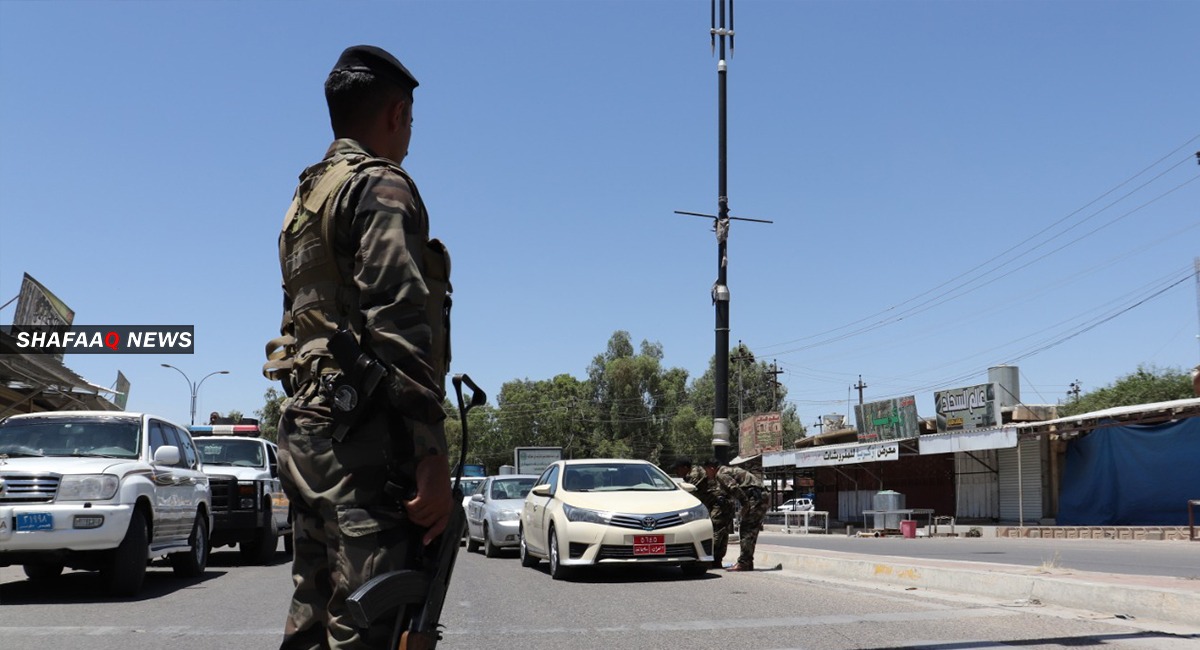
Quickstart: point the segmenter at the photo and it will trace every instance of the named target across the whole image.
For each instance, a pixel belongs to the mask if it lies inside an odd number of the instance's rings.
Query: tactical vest
[[[282,380],[289,395],[318,375],[337,371],[327,346],[328,339],[339,326],[345,326],[358,335],[362,344],[363,318],[357,307],[358,291],[351,278],[339,269],[334,249],[336,222],[334,212],[351,179],[359,173],[374,167],[386,167],[405,178],[419,211],[425,209],[414,182],[400,166],[389,160],[361,155],[340,155],[306,169],[284,221],[279,240],[279,250],[284,289],[291,298],[290,309],[285,310],[281,330],[284,334],[268,342],[263,373],[269,380]],[[422,276],[428,292],[425,319],[432,332],[431,356],[428,360],[440,380],[448,373],[451,357],[450,334],[451,285],[449,253],[438,239],[429,239],[424,246]],[[444,380],[437,387],[439,394],[444,394]]]

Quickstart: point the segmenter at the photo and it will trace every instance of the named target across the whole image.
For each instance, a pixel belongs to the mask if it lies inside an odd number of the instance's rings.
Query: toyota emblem
[[[655,517],[651,516],[645,516],[642,521],[643,528],[648,531],[654,529],[657,522]]]

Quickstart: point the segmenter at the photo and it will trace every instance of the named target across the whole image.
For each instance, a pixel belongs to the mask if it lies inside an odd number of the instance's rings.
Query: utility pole
[[[863,383],[861,375],[859,374],[858,383],[852,387],[858,391],[858,401],[860,406],[862,406],[864,402],[863,393],[864,389],[868,387],[865,383]]]
[[[822,435],[824,423],[822,418],[818,417],[817,421],[812,425],[818,429],[818,435]]]
[[[738,363],[738,421],[739,427],[744,419],[743,410],[744,393],[742,367],[742,361],[747,360],[753,360],[753,355],[743,353],[743,344],[741,340],[738,341],[738,355],[732,358]]]
[[[675,213],[712,219],[718,243],[718,276],[710,291],[716,312],[715,379],[715,395],[713,433],[714,456],[722,462],[729,458],[730,431],[728,395],[729,369],[729,314],[730,292],[727,283],[727,241],[731,220],[753,221],[763,223],[774,223],[771,221],[730,216],[728,208],[726,138],[726,42],[728,38],[730,57],[734,48],[733,0],[711,0],[710,44],[715,54],[719,40],[718,77],[718,215],[691,212],[677,211]],[[726,19],[726,5],[728,5],[728,23]]]
[[[778,381],[777,377],[783,372],[777,368],[777,360],[773,360],[772,364],[769,370],[765,371],[765,374],[769,376],[772,383],[772,395],[773,399],[772,404],[772,410],[778,410],[778,399],[777,395]]]
[[[1073,401],[1078,401],[1081,390],[1081,382],[1077,379],[1069,385],[1069,388],[1067,392],[1068,395],[1072,396]]]

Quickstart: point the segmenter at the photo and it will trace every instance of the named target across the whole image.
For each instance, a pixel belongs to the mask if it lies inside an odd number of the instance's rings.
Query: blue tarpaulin
[[[1200,418],[1188,418],[1179,421],[1158,425],[1130,425],[1101,428],[1071,441],[1066,453],[1057,520],[1058,525],[1162,525],[1187,526],[1187,500],[1200,498]]]

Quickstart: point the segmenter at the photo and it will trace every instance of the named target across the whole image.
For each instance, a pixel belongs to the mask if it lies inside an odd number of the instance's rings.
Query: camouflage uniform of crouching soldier
[[[329,74],[325,88],[335,139],[322,161],[304,170],[279,240],[284,296],[282,335],[268,344],[267,377],[282,380],[287,395],[278,428],[281,482],[292,504],[294,529],[293,593],[281,648],[291,649],[387,647],[395,621],[381,620],[365,631],[354,626],[344,600],[371,577],[394,570],[420,568],[422,544],[429,545],[446,526],[452,506],[442,404],[448,352],[441,303],[449,298],[434,264],[444,251],[428,234],[428,216],[415,185],[400,166],[411,139],[413,78],[398,60],[379,48],[359,46],[347,49]],[[364,384],[361,366],[368,359],[387,370],[381,381]],[[333,341],[346,341],[340,329],[352,333],[354,361]]]
[[[710,518],[713,528],[713,568],[723,567],[723,559],[727,551],[729,534],[734,518],[735,496],[732,492],[732,486],[725,480],[717,476],[715,471],[710,473],[701,467],[694,467],[690,459],[680,458],[675,461],[672,467],[673,474],[696,487],[694,494],[709,511]]]
[[[718,476],[737,486],[741,505],[739,534],[740,552],[737,563],[729,571],[748,571],[754,569],[754,555],[758,536],[763,527],[763,521],[769,506],[762,482],[752,473],[741,468],[721,465],[717,471]]]

